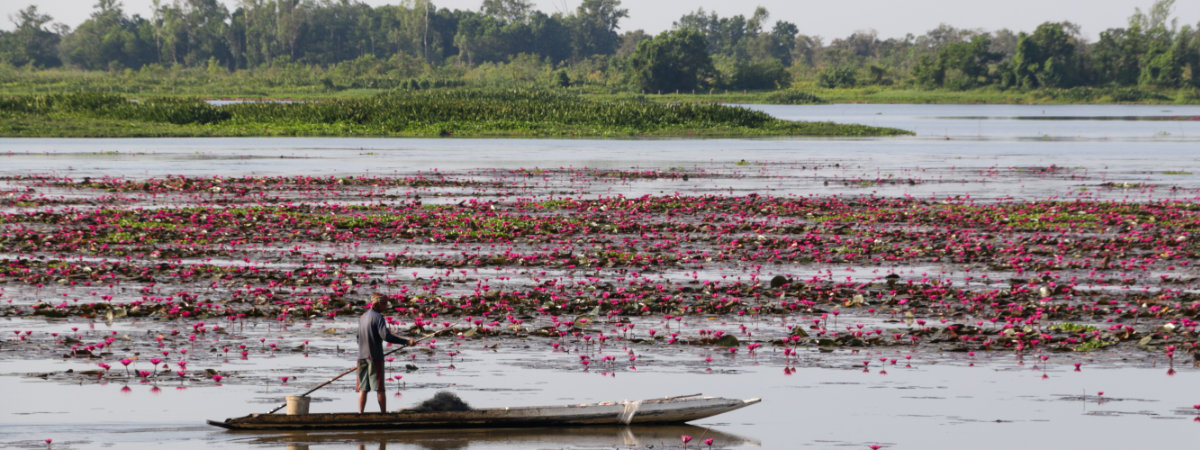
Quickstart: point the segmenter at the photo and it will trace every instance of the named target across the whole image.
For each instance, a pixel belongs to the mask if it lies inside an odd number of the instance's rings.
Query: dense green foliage
[[[977,35],[967,42],[952,42],[940,48],[935,57],[923,54],[913,72],[915,82],[923,87],[949,87],[955,89],[968,89],[991,84],[996,80],[989,70],[989,66],[1001,59],[1001,54],[990,51],[991,41],[987,35]]]
[[[772,93],[766,97],[763,103],[776,104],[790,104],[794,105],[805,104],[816,104],[825,103],[825,101],[817,96],[807,92],[795,90],[779,90]]]
[[[61,39],[60,33],[55,33],[46,29],[46,25],[53,19],[49,16],[40,13],[36,5],[30,5],[18,13],[13,19],[18,28],[11,32],[0,32],[0,61],[12,65],[20,66],[25,65],[41,67],[51,67],[61,65],[57,50]]]
[[[48,95],[0,97],[0,108],[5,116],[17,116],[22,115],[45,116],[56,114],[80,114],[92,117],[147,122],[161,122],[175,124],[205,124],[225,121],[232,117],[230,113],[198,99],[176,98],[155,98],[137,102],[130,102],[120,95],[95,93],[81,93],[77,94],[54,94]]]
[[[714,71],[711,59],[705,48],[706,44],[702,35],[694,30],[686,29],[664,32],[657,37],[640,42],[629,60],[628,74],[636,88],[648,92],[674,91],[702,89],[712,84]]]
[[[801,123],[778,120],[764,113],[743,108],[693,102],[668,104],[633,98],[598,101],[556,91],[454,89],[450,90],[404,90],[368,97],[292,102],[249,102],[215,106],[198,99],[158,98],[132,102],[117,94],[90,93],[34,95],[0,97],[0,136],[120,136],[299,135],[446,136],[612,136],[749,135],[778,136],[789,135],[852,136],[905,134],[900,130],[822,123]]]
[[[479,11],[439,9],[430,0],[413,0],[373,7],[356,0],[245,0],[231,10],[218,0],[161,0],[150,17],[128,16],[117,0],[99,0],[91,17],[71,30],[30,6],[12,18],[16,29],[0,32],[0,89],[15,94],[30,83],[5,74],[63,67],[73,70],[103,71],[105,78],[131,70],[148,78],[165,78],[161,86],[147,86],[154,94],[198,93],[178,83],[175,73],[200,70],[213,79],[264,79],[237,83],[220,95],[266,95],[283,87],[314,86],[313,90],[293,89],[300,94],[321,94],[354,89],[382,89],[439,84],[512,87],[580,87],[597,92],[666,92],[699,90],[848,89],[864,88],[958,90],[997,88],[1012,91],[1083,88],[1155,90],[1175,99],[1192,98],[1200,83],[1200,27],[1171,18],[1174,0],[1156,0],[1147,12],[1136,10],[1125,27],[1100,31],[1097,42],[1085,42],[1078,27],[1068,22],[1046,22],[1031,32],[963,30],[944,25],[920,35],[883,39],[868,31],[825,42],[785,20],[771,22],[767,9],[757,8],[751,16],[722,17],[702,9],[682,15],[672,30],[653,37],[639,29],[619,33],[621,20],[629,16],[619,0],[586,0],[570,13],[545,14],[526,0],[486,0]]]

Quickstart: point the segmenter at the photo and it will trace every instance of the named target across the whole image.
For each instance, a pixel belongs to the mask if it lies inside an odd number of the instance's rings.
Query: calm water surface
[[[229,434],[202,422],[270,410],[286,395],[301,392],[343,369],[347,357],[337,353],[351,338],[324,335],[320,330],[352,328],[351,322],[312,323],[312,341],[325,351],[229,363],[248,376],[260,376],[261,383],[218,386],[171,383],[66,383],[38,378],[39,373],[92,369],[91,362],[28,360],[0,346],[0,447],[45,448],[48,437],[56,448],[349,448],[434,449],[485,448],[678,448],[682,433],[696,436],[688,448],[702,448],[708,436],[720,448],[906,448],[910,449],[1011,448],[1190,448],[1200,427],[1193,405],[1200,402],[1200,370],[1183,366],[1169,376],[1163,361],[1145,357],[1122,358],[1061,355],[1041,366],[1010,355],[916,354],[906,368],[904,354],[888,349],[865,352],[806,353],[794,374],[785,375],[778,354],[718,358],[708,366],[700,349],[640,348],[637,369],[581,371],[573,355],[552,354],[511,341],[495,349],[466,347],[455,363],[431,362],[409,375],[391,407],[404,407],[447,388],[475,406],[533,405],[648,398],[697,392],[732,397],[764,397],[764,403],[681,427],[621,429],[339,434]],[[1137,201],[1168,198],[1194,202],[1200,178],[1200,106],[994,106],[828,105],[824,106],[755,106],[782,118],[871,124],[915,130],[916,137],[885,139],[535,140],[312,138],[160,139],[0,139],[0,175],[53,174],[79,179],[85,176],[159,177],[166,175],[388,175],[503,168],[566,167],[723,170],[745,176],[703,181],[651,181],[617,185],[600,192],[570,192],[570,186],[545,186],[572,195],[635,195],[680,192],[945,196],[968,195],[978,198],[1110,198]],[[917,185],[831,186],[812,181],[812,170],[845,180],[917,177],[942,181]],[[319,391],[313,411],[350,410],[354,395],[348,382]],[[1081,177],[1018,178],[1005,176],[1006,171],[1065,166]],[[11,329],[63,329],[68,323],[4,318],[5,343]],[[134,333],[163,324],[94,324],[96,333]],[[1132,186],[1127,189],[1097,189],[1100,181]],[[292,332],[265,329],[246,333],[274,336]],[[280,386],[277,375],[298,375],[288,386]],[[879,357],[901,359],[898,365],[879,365]],[[864,373],[861,360],[877,361]]]

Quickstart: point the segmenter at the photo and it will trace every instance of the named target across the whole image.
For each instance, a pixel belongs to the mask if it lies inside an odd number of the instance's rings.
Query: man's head
[[[382,314],[387,310],[388,304],[388,300],[386,297],[378,295],[374,295],[371,300],[370,309]]]

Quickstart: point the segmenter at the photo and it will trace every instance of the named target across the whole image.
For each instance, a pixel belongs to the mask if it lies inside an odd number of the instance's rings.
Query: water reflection
[[[282,445],[289,450],[307,450],[311,448],[332,445],[343,447],[357,442],[359,450],[384,450],[390,448],[418,448],[432,450],[451,450],[475,448],[646,448],[678,445],[682,435],[692,436],[701,441],[712,438],[714,448],[740,448],[762,446],[759,441],[709,428],[689,425],[670,425],[666,426],[611,426],[502,429],[490,428],[442,430],[293,432],[264,434],[253,432],[229,432],[236,434],[256,434],[244,442],[255,446],[277,448]]]

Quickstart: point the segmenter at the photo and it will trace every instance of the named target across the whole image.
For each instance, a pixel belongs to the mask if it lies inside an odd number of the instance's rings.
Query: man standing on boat
[[[387,309],[388,301],[386,297],[379,295],[373,295],[368,311],[360,317],[357,339],[359,347],[357,366],[357,377],[356,390],[358,394],[358,410],[360,414],[364,412],[368,391],[376,391],[381,412],[387,412],[386,405],[386,396],[384,392],[384,376],[383,341],[408,346],[413,344],[413,340],[399,337],[391,333],[382,314]]]

